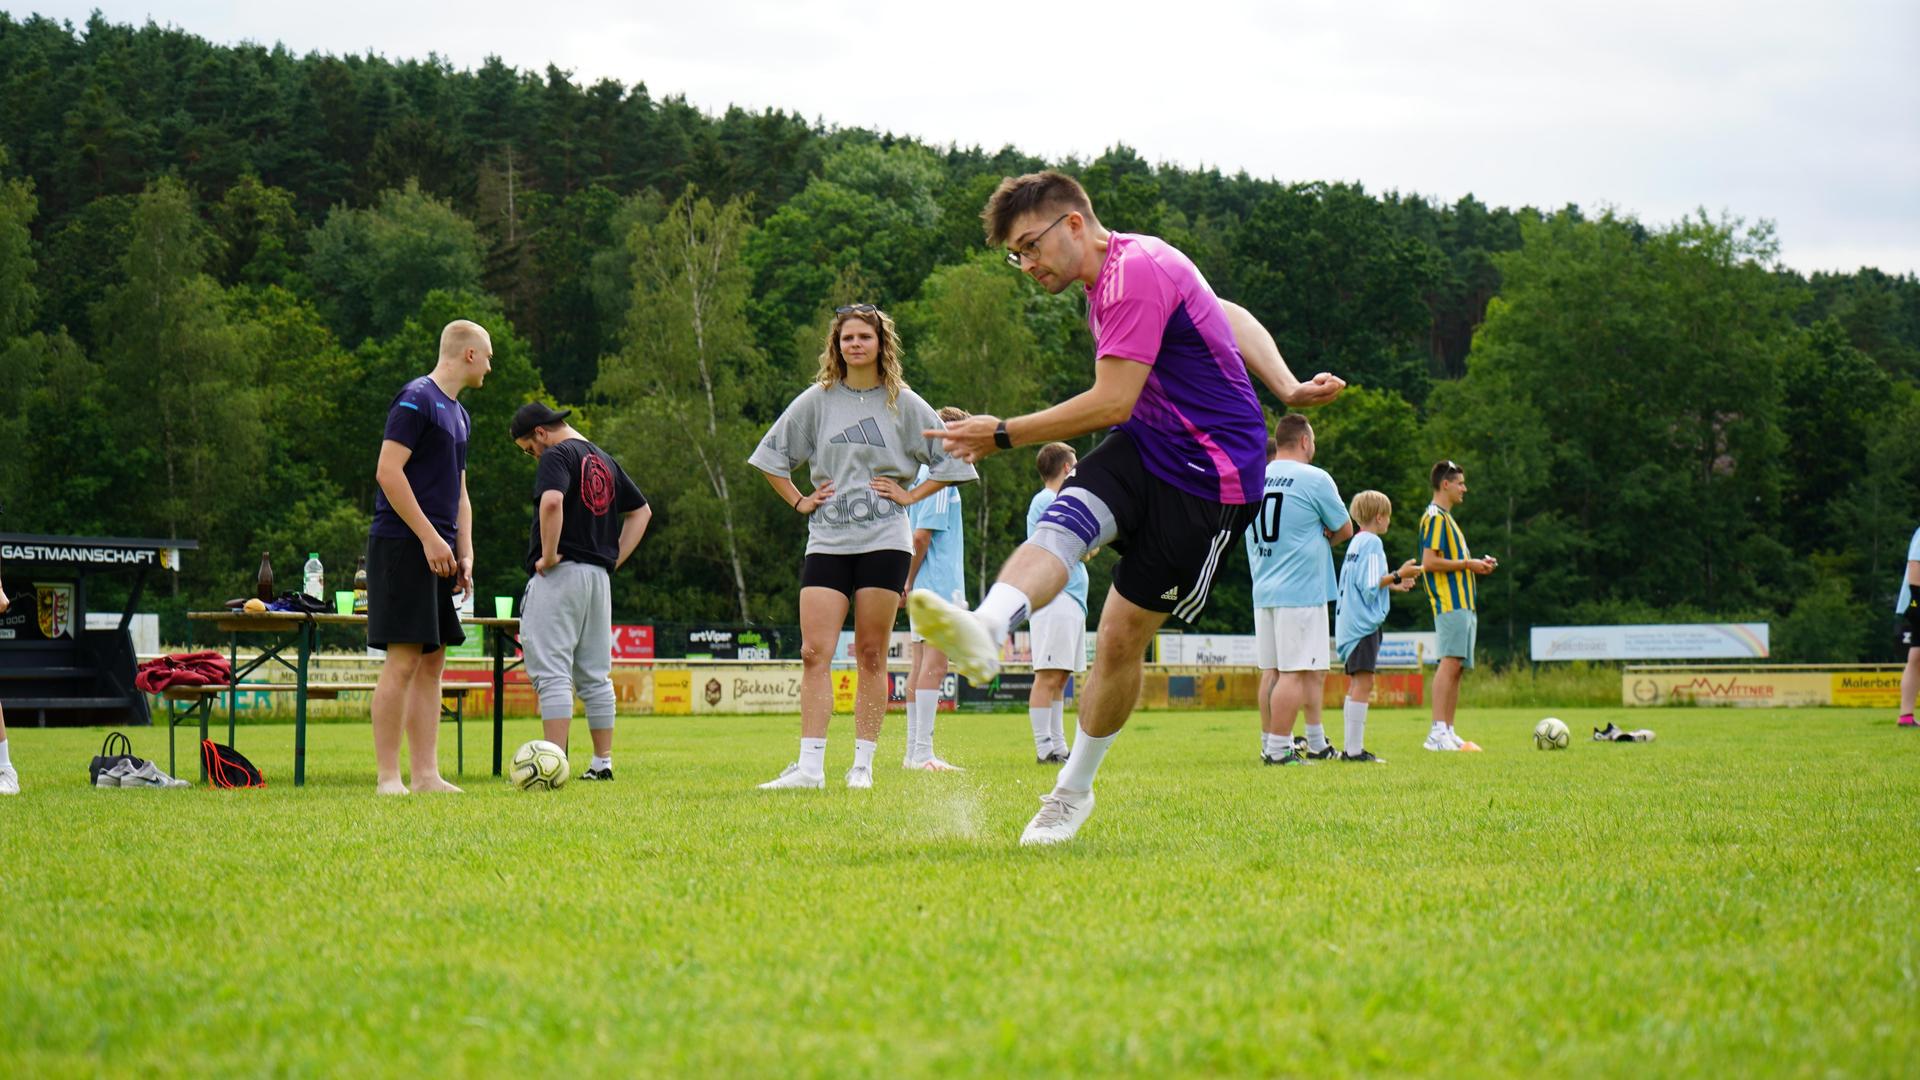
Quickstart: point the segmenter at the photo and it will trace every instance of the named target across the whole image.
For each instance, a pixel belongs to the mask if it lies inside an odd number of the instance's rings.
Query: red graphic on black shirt
[[[587,510],[595,516],[604,516],[610,509],[613,501],[614,485],[610,470],[604,460],[596,454],[588,454],[583,457],[581,473],[580,498]]]

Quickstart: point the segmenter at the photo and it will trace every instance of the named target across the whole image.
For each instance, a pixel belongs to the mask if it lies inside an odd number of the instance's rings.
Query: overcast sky
[[[644,81],[655,97],[679,93],[704,109],[780,107],[837,126],[875,127],[932,141],[1089,157],[1120,141],[1149,159],[1288,180],[1343,179],[1451,200],[1469,192],[1494,205],[1617,207],[1659,224],[1699,208],[1777,223],[1785,263],[1805,271],[1875,265],[1892,272],[1920,272],[1920,1],[1702,2],[1245,2],[1226,0],[1031,4],[711,0],[422,3],[418,0],[349,0],[297,5],[209,0],[0,1],[17,18],[32,11],[81,24],[96,5],[113,22],[165,22],[218,42],[280,42],[293,50],[419,57],[432,51],[465,68],[495,53],[519,68],[567,68],[580,80]]]

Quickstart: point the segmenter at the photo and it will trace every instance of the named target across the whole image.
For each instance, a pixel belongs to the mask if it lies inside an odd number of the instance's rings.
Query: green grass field
[[[1920,739],[1880,711],[1562,710],[1577,739],[1568,752],[1534,751],[1528,733],[1540,710],[1467,710],[1460,728],[1485,754],[1424,754],[1420,714],[1376,713],[1369,742],[1391,765],[1261,768],[1251,718],[1217,713],[1144,713],[1117,743],[1100,777],[1098,811],[1072,845],[1024,851],[1014,841],[1054,774],[1034,764],[1023,715],[942,717],[939,744],[966,775],[905,774],[898,769],[902,721],[890,718],[873,792],[833,787],[852,755],[850,723],[837,717],[825,792],[755,792],[794,756],[793,718],[623,718],[615,784],[525,795],[487,776],[484,724],[469,727],[467,795],[375,799],[367,731],[337,724],[313,731],[308,787],[292,788],[290,728],[247,728],[239,746],[268,773],[269,791],[93,791],[83,774],[102,732],[13,729],[24,794],[0,801],[0,1075],[161,1074],[975,1074],[1911,1075],[1920,1059]],[[1584,739],[1606,719],[1659,731],[1653,745],[1596,745]],[[166,759],[157,732],[133,730],[136,753]],[[511,724],[509,749],[536,728]]]

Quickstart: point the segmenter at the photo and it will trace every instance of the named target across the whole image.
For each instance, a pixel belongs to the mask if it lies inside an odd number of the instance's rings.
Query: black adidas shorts
[[[368,588],[368,644],[384,650],[391,644],[419,644],[423,653],[432,653],[444,646],[463,644],[465,637],[453,599],[454,577],[441,578],[430,569],[420,541],[414,537],[369,536],[367,554]]]
[[[1237,542],[1257,513],[1258,504],[1226,505],[1188,493],[1147,472],[1131,435],[1115,429],[1080,462],[1043,518],[1085,533],[1067,521],[1076,514],[1084,521],[1089,508],[1075,505],[1073,489],[1081,489],[1105,506],[1113,521],[1112,547],[1123,556],[1113,571],[1113,587],[1127,600],[1145,609],[1170,614],[1192,623],[1204,609],[1214,577],[1229,545]]]
[[[904,589],[911,564],[911,554],[897,550],[882,550],[855,554],[810,554],[805,556],[801,579],[802,587],[823,587],[837,590],[852,600],[859,589],[876,588],[885,589],[898,593]]]

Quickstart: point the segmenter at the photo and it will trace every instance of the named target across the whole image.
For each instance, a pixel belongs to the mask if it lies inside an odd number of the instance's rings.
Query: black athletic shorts
[[[1383,643],[1383,630],[1377,629],[1366,637],[1357,642],[1344,663],[1344,673],[1351,676],[1363,673],[1372,673],[1377,669],[1378,655]]]
[[[446,646],[463,644],[465,637],[453,599],[455,578],[437,576],[428,565],[422,543],[415,537],[369,536],[367,553],[368,595],[368,642],[372,647],[384,649],[393,644],[418,644],[426,654]]]
[[[1111,516],[1111,546],[1123,556],[1113,570],[1112,585],[1127,600],[1147,610],[1169,613],[1191,623],[1203,611],[1214,577],[1229,545],[1237,542],[1257,513],[1258,504],[1227,505],[1188,493],[1147,472],[1131,435],[1115,429],[1079,463],[1041,519],[1043,523],[1061,524],[1092,544]]]
[[[910,553],[896,550],[883,550],[856,554],[810,554],[805,557],[801,580],[802,587],[823,587],[837,590],[852,599],[858,590],[870,588],[886,589],[897,593],[904,589],[911,563]]]
[[[1916,627],[1913,623],[1905,614],[1896,616],[1896,634],[1900,647],[1904,649],[1910,649],[1920,647],[1920,627]]]

